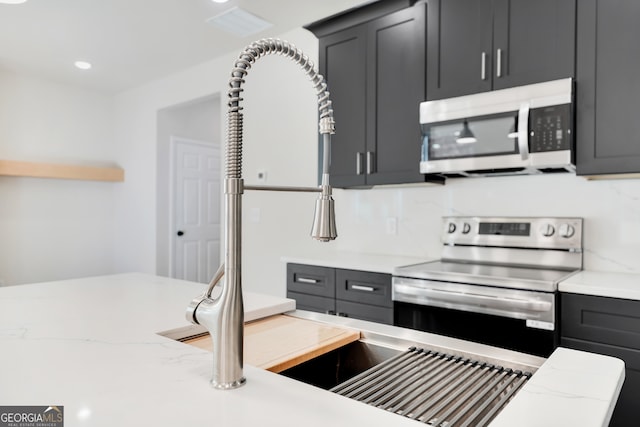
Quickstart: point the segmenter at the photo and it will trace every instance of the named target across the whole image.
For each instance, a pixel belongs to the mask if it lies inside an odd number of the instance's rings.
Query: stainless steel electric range
[[[492,345],[545,357],[549,355],[558,344],[559,337],[557,284],[582,269],[582,218],[522,217],[444,217],[443,221],[442,242],[442,255],[440,260],[396,268],[393,279],[394,325],[400,326]]]

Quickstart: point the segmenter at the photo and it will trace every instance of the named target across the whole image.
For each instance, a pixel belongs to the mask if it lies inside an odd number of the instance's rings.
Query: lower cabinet
[[[640,301],[564,293],[561,296],[561,346],[612,356],[624,360],[626,367],[626,375],[624,384],[610,424],[611,427],[634,426],[640,425],[640,411],[638,407],[638,396],[640,396]]]
[[[393,324],[393,304],[391,298],[391,276],[387,274],[296,264],[289,263],[287,267],[287,297],[296,300],[297,309],[319,312],[387,324]]]

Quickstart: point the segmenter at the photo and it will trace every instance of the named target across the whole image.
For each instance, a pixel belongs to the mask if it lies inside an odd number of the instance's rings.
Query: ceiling
[[[221,55],[240,50],[253,40],[278,35],[317,20],[371,1],[369,0],[231,0],[223,4],[215,3],[210,0],[29,0],[20,5],[0,4],[0,68],[111,93],[116,93],[204,62]],[[236,37],[204,22],[209,18],[237,6],[272,23],[269,29],[247,37]],[[75,68],[73,63],[78,60],[90,61],[94,68],[85,71]]]

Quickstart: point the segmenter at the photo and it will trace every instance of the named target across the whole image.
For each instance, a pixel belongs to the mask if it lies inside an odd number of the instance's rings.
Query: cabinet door
[[[563,336],[640,350],[640,301],[565,293],[561,293],[561,335]]]
[[[576,166],[578,175],[590,175],[640,172],[640,121],[635,116],[640,95],[638,80],[640,73],[640,57],[638,53],[640,2],[636,0],[580,0],[577,15],[576,102],[577,107],[576,118]]]
[[[491,78],[493,70],[492,41],[492,0],[435,0],[428,2],[427,11],[427,100],[433,100],[492,90]]]
[[[320,71],[326,79],[331,96],[336,126],[336,134],[332,136],[331,150],[330,183],[337,187],[361,186],[365,185],[365,113],[366,103],[365,94],[366,82],[365,78],[366,70],[366,25],[360,25],[320,38],[319,43],[319,57]]]
[[[494,0],[493,85],[493,90],[569,77],[574,77],[576,0]]]
[[[419,124],[419,103],[425,100],[426,9],[424,3],[413,6],[368,23],[367,44],[367,148],[365,166],[368,185],[424,182],[424,177],[419,170],[421,147],[421,134]]]

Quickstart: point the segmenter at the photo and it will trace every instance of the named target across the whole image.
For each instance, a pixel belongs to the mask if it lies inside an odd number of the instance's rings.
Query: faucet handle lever
[[[186,310],[185,316],[187,321],[193,324],[198,325],[199,323],[197,319],[196,312],[199,306],[207,298],[204,294],[200,296],[193,299],[189,304]]]
[[[196,312],[200,304],[205,300],[210,299],[214,288],[217,286],[224,275],[224,262],[219,267],[211,281],[208,288],[206,292],[199,296],[193,299],[188,306],[186,312],[186,319],[191,323],[195,324],[199,324],[197,319]]]
[[[204,295],[205,297],[210,298],[215,287],[220,281],[224,275],[225,264],[221,263],[213,277],[205,294]]]

